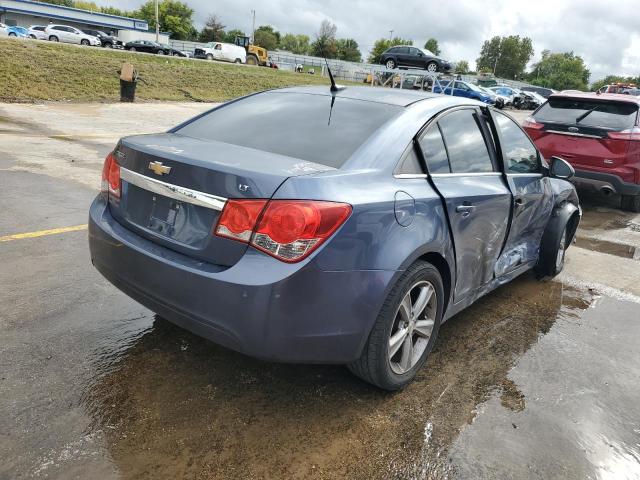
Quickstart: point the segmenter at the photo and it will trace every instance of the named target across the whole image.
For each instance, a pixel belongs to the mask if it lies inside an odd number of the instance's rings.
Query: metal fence
[[[280,69],[294,71],[298,66],[302,66],[305,73],[313,68],[315,74],[325,76],[327,62],[331,69],[332,73],[337,80],[351,81],[360,83],[364,83],[372,78],[385,78],[392,73],[399,75],[402,80],[411,75],[418,75],[430,78],[434,77],[434,73],[423,70],[390,70],[381,65],[364,63],[359,63],[333,59],[325,59],[321,57],[294,54],[290,52],[278,51],[270,51],[269,55],[272,61],[276,63]],[[170,40],[170,46],[182,51],[194,52],[195,48],[204,46],[206,43],[176,40]],[[494,80],[499,84],[520,88],[531,84],[514,80],[495,78]],[[461,80],[477,84],[478,79],[483,78],[477,75],[455,75]],[[440,78],[442,74],[436,74],[435,77]],[[379,83],[374,80],[374,84]]]

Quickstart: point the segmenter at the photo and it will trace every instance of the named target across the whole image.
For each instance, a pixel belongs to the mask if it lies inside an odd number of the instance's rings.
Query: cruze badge
[[[149,162],[148,168],[158,175],[165,175],[171,172],[171,167],[167,166],[164,166],[162,162],[153,161],[155,162]]]

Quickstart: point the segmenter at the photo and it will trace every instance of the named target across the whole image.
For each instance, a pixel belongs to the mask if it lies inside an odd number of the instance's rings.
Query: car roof
[[[640,98],[628,95],[622,94],[604,93],[598,94],[594,92],[568,92],[564,93],[554,93],[548,98],[571,98],[589,100],[606,100],[630,103],[640,104]]]
[[[416,102],[432,98],[440,97],[443,95],[419,91],[366,86],[350,86],[341,91],[336,92],[335,96],[339,98],[346,98],[394,105],[406,107]],[[271,90],[276,92],[310,94],[331,96],[329,85],[324,86],[298,87],[293,87]]]

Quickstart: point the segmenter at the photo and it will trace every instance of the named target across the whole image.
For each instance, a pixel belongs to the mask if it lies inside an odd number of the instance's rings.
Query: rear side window
[[[635,125],[638,110],[638,106],[632,103],[622,102],[611,102],[583,99],[561,98],[551,98],[535,113],[535,119],[540,122],[547,123],[575,124],[594,127],[600,127],[618,131],[630,128]]]
[[[502,147],[504,154],[505,170],[509,173],[539,173],[541,169],[536,148],[525,134],[516,123],[505,115],[495,112],[496,125],[500,133]]]
[[[338,168],[381,126],[403,110],[401,106],[337,97],[332,107],[332,97],[327,95],[275,92],[266,92],[233,102],[197,119],[176,131],[180,134],[202,139],[222,142],[301,159],[331,167]]]
[[[452,112],[438,121],[447,149],[452,173],[481,173],[493,171],[493,166],[485,140],[481,132],[473,110],[465,109]]]
[[[438,125],[432,125],[427,131],[420,140],[419,143],[428,167],[430,174],[443,173],[451,173],[447,152]]]

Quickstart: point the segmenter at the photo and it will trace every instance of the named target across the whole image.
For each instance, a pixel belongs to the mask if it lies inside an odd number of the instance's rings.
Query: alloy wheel
[[[432,72],[437,72],[437,64],[433,62],[430,62],[427,66],[427,71]]]
[[[388,341],[388,358],[392,372],[400,375],[405,374],[417,364],[428,346],[435,324],[435,320],[437,313],[438,301],[436,291],[433,285],[427,281],[419,281],[409,289],[398,307]]]

